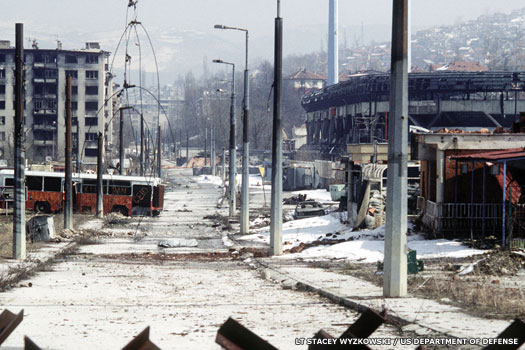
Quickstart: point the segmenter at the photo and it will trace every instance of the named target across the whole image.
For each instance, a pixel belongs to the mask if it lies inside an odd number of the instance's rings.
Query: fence
[[[453,233],[463,235],[472,233],[477,235],[481,234],[490,235],[500,235],[502,226],[502,213],[503,205],[498,203],[437,203],[418,196],[417,205],[417,209],[423,223],[426,227],[431,229],[434,233],[441,233],[445,235]],[[523,236],[525,233],[525,204],[507,204],[506,208],[507,224],[507,232],[512,229],[514,236]]]

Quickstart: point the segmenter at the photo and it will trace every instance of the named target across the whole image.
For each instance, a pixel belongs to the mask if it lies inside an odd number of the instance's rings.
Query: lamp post
[[[235,116],[235,64],[218,59],[213,60],[213,62],[216,63],[231,65],[232,67],[232,76],[231,99],[230,122],[230,157],[229,168],[230,166],[229,175],[229,199],[230,203],[229,208],[229,217],[234,216],[236,208],[235,184],[236,172],[236,150],[235,129],[236,125]]]
[[[216,25],[213,27],[217,29],[234,30],[245,32],[245,60],[244,83],[243,115],[243,151],[242,174],[241,205],[241,234],[248,234],[249,230],[249,82],[248,59],[248,43],[249,37],[248,30],[246,29],[221,25]]]

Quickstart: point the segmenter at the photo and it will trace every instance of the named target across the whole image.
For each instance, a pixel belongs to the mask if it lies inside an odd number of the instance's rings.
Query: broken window
[[[0,63],[2,63],[6,62],[6,55],[4,54],[0,54]]]
[[[94,179],[84,179],[82,185],[82,193],[96,193],[96,180]]]
[[[5,77],[5,69],[0,69],[0,79],[6,78]]]
[[[5,132],[0,132],[0,141],[5,141]]]
[[[42,191],[42,183],[43,177],[41,176],[27,176],[26,179],[26,185],[28,189],[28,190],[37,191]]]
[[[89,64],[94,64],[98,63],[98,56],[96,55],[90,55],[86,56],[86,63]]]
[[[77,110],[78,108],[78,102],[76,101],[72,101],[72,110]]]
[[[98,79],[98,71],[88,70],[86,72],[86,79]]]
[[[98,101],[86,101],[85,104],[85,110],[88,111],[94,111],[98,110]]]
[[[86,95],[98,95],[98,86],[86,86]]]
[[[0,85],[0,94],[5,94],[5,85]]]
[[[67,70],[65,71],[66,77],[71,75],[72,79],[77,79],[78,77],[78,71],[76,70]]]
[[[85,133],[85,140],[88,141],[96,141],[97,139],[97,133]]]
[[[73,64],[71,63],[75,64],[78,63],[78,60],[76,55],[66,55],[65,58],[65,63],[68,64]]]
[[[94,126],[98,125],[98,118],[96,117],[86,117],[85,120],[85,125],[88,126]]]
[[[72,95],[78,95],[78,86],[72,86]]]
[[[105,185],[104,192],[104,193],[116,195],[127,195],[127,196],[131,195],[131,184],[129,181],[125,181],[113,180],[114,181],[109,181],[109,187]]]
[[[57,77],[57,70],[53,69],[46,69],[45,72],[45,78],[50,79],[56,79]]]
[[[0,116],[0,125],[5,125],[5,116]]]
[[[59,177],[44,177],[44,191],[57,192],[61,192],[61,178]]]
[[[14,186],[15,184],[14,178],[6,178],[5,181],[5,186]]]
[[[85,152],[85,156],[88,157],[96,157],[98,153],[98,149],[97,148],[91,149],[93,148],[86,148]]]
[[[5,110],[5,101],[0,101],[0,110]]]

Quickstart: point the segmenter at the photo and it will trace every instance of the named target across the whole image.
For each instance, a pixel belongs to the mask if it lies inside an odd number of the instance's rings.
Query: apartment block
[[[86,43],[86,48],[78,50],[62,50],[60,43],[56,49],[38,49],[34,44],[32,49],[24,49],[25,75],[25,139],[26,159],[33,163],[51,160],[62,161],[65,155],[65,123],[66,77],[72,76],[73,156],[74,160],[78,154],[82,164],[96,163],[98,133],[104,131],[104,127],[111,117],[111,102],[105,107],[107,60],[110,54],[100,49],[99,43]],[[5,159],[8,164],[12,164],[13,154],[14,91],[15,77],[15,48],[10,46],[10,41],[0,41],[0,159]],[[112,129],[106,133],[106,143],[111,141]]]

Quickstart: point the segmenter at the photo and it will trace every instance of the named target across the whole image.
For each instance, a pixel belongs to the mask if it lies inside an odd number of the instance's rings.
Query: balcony
[[[34,130],[41,130],[52,131],[57,129],[57,125],[47,124],[34,124],[33,127]]]

